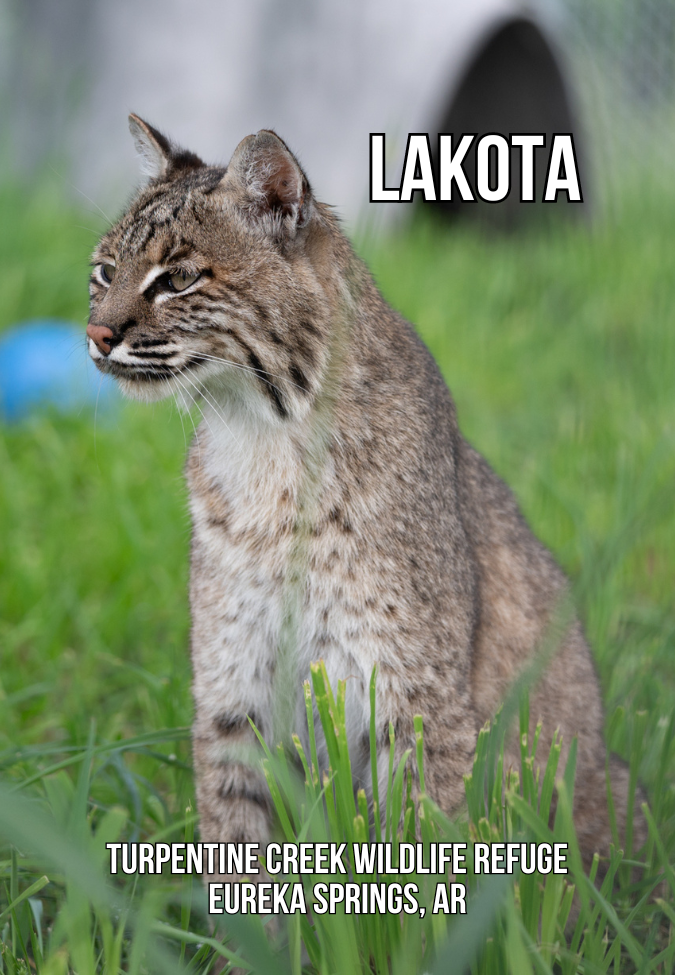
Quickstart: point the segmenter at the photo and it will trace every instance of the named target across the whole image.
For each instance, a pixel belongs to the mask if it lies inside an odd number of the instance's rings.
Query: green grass
[[[0,971],[22,971],[22,955],[37,958],[41,973],[171,970],[180,964],[171,938],[151,939],[158,923],[195,934],[185,954],[201,972],[209,950],[199,888],[163,877],[118,887],[114,897],[101,881],[104,838],[185,837],[195,826],[188,733],[191,713],[186,586],[189,526],[181,473],[187,430],[171,403],[148,407],[126,404],[107,417],[43,415],[0,432],[0,760],[8,787],[22,786],[25,803],[1,793],[0,828],[14,844],[0,863],[0,940],[7,944]],[[463,430],[515,490],[529,522],[575,580],[578,606],[594,649],[607,705],[609,743],[640,771],[659,828],[647,852],[656,876],[663,856],[675,860],[675,756],[668,723],[675,710],[675,519],[672,502],[675,465],[675,282],[671,270],[671,228],[664,200],[628,201],[611,223],[495,239],[464,228],[450,234],[427,220],[363,249],[387,298],[418,325],[454,393]],[[646,897],[650,882],[630,893],[631,873],[615,864],[619,883],[596,896],[579,875],[573,878],[582,901],[580,932],[564,934],[563,890],[520,883],[503,910],[475,971],[672,971],[673,891],[665,884],[662,910]],[[13,187],[0,188],[0,327],[41,315],[86,321],[87,259],[103,221],[64,205],[51,185],[30,196]],[[289,966],[297,973],[300,934],[317,971],[346,971],[344,958],[378,957],[377,972],[390,951],[395,973],[422,971],[422,946],[437,952],[436,965],[488,937],[476,924],[496,919],[500,902],[488,884],[467,918],[455,920],[444,950],[445,926],[412,925],[402,934],[391,920],[325,922],[323,933],[290,930]],[[522,806],[537,807],[525,765],[507,796],[492,796],[483,826],[471,783],[467,791],[473,831],[544,826]],[[246,950],[264,950],[254,929],[241,917],[230,929]],[[283,798],[295,836],[306,825],[294,785]],[[422,806],[433,829],[469,831],[468,823],[449,826],[426,799]],[[46,873],[51,881],[3,917],[4,908]],[[488,753],[479,758],[473,781],[494,780]],[[357,826],[345,817],[334,828],[347,837]],[[557,835],[572,838],[561,812]],[[261,956],[260,972],[282,962]],[[348,802],[349,784],[343,770],[340,788]],[[559,940],[557,960],[546,939]]]

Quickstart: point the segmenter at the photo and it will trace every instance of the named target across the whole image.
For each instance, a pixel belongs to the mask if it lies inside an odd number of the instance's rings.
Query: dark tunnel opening
[[[453,200],[427,204],[446,217],[476,218],[488,223],[509,228],[528,222],[530,217],[551,210],[551,203],[541,206],[553,133],[573,133],[583,198],[587,199],[584,162],[578,123],[574,116],[560,68],[546,39],[532,22],[520,19],[508,23],[490,37],[470,64],[438,128],[438,133],[453,133],[453,148],[465,132],[477,134],[462,166],[477,200],[464,202],[453,187]],[[546,134],[546,146],[535,151],[535,202],[520,202],[520,151],[511,151],[511,177],[509,194],[501,203],[491,204],[479,200],[476,193],[476,144],[480,136],[491,133],[510,134]],[[560,201],[554,209],[571,213],[579,213],[585,204]],[[434,132],[430,141],[437,154],[439,142]]]

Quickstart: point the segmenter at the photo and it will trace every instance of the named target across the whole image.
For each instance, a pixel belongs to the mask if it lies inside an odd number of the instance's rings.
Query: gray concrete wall
[[[65,153],[74,183],[85,194],[110,205],[119,204],[137,179],[137,167],[125,116],[131,109],[209,161],[226,161],[239,139],[261,127],[274,127],[298,154],[319,197],[333,204],[352,222],[367,210],[376,222],[378,205],[368,203],[369,131],[387,132],[392,174],[400,169],[407,132],[430,131],[445,114],[453,91],[482,43],[498,27],[525,12],[555,34],[556,26],[546,5],[515,0],[361,0],[248,0],[118,0],[106,3],[89,0],[0,0],[13,32],[7,119],[12,125],[13,156],[22,167],[52,151]]]

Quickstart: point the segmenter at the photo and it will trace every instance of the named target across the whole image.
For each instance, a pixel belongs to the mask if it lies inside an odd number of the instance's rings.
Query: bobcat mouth
[[[117,363],[111,363],[105,371],[109,374],[116,378],[134,381],[160,381],[180,374],[183,370],[165,366],[161,367],[151,365],[142,367],[137,367],[125,365],[121,365]]]
[[[143,364],[122,363],[108,359],[96,359],[95,364],[100,371],[117,379],[123,379],[129,381],[160,381],[176,375],[183,371],[168,364],[151,363]]]
[[[166,360],[174,356],[175,352],[153,353],[151,358],[156,361],[139,362],[127,361],[123,362],[107,357],[94,359],[97,368],[102,372],[115,378],[133,382],[157,382],[181,375],[188,371],[192,366],[201,363],[197,357],[191,357],[179,364],[173,365]]]

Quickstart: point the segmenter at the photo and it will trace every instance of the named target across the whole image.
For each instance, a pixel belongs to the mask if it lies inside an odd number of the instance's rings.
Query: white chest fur
[[[357,612],[367,595],[367,584],[354,573],[356,558],[352,542],[345,542],[337,551],[334,539],[308,532],[303,539],[295,529],[299,502],[307,488],[307,473],[303,464],[304,431],[289,424],[261,424],[258,417],[234,410],[221,413],[207,412],[192,453],[189,471],[194,537],[191,594],[193,621],[193,659],[198,723],[217,721],[222,714],[243,713],[253,714],[265,734],[270,735],[280,642],[292,641],[297,692],[294,707],[297,717],[295,730],[303,733],[301,682],[309,676],[309,662],[324,658],[331,679],[350,677],[348,723],[351,738],[363,738],[368,728],[367,687],[378,649],[369,642],[367,621]],[[291,629],[285,629],[288,613],[295,606],[298,611]],[[329,484],[332,478],[332,464],[328,457],[323,474]],[[300,569],[293,582],[293,569]]]

